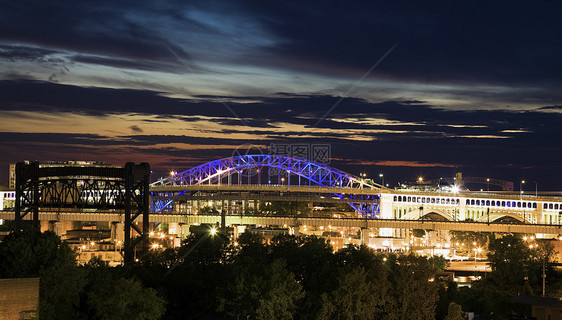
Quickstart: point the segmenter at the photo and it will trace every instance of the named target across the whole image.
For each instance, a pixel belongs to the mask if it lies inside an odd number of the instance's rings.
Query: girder
[[[288,177],[287,185],[291,184],[290,177],[293,175],[309,180],[309,185],[313,184],[321,187],[349,189],[353,190],[360,189],[380,190],[381,186],[372,182],[331,167],[304,159],[294,158],[285,156],[257,154],[259,155],[241,155],[212,161],[178,173],[173,173],[168,177],[152,183],[151,187],[167,186],[220,185],[226,176],[231,183],[230,175],[234,174],[247,176],[249,181],[252,176],[259,176],[264,167],[277,169],[277,174]],[[358,212],[366,216],[376,217],[378,210],[378,195],[353,195],[361,202],[349,202],[350,206]],[[152,210],[156,212],[169,209],[172,201],[154,200],[152,204]],[[341,197],[341,193],[333,193],[337,196]],[[366,205],[365,200],[373,201]]]

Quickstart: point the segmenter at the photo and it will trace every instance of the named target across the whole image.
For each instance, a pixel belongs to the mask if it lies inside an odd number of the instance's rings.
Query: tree
[[[426,258],[411,254],[398,257],[397,263],[386,262],[391,267],[390,274],[391,285],[393,289],[389,291],[390,302],[385,305],[385,319],[392,320],[404,319],[421,320],[429,320],[435,318],[435,308],[438,297],[437,286],[433,280],[435,275]]]
[[[182,261],[185,264],[192,264],[207,265],[219,263],[226,259],[227,248],[230,240],[225,235],[218,233],[212,235],[208,233],[203,234],[192,234],[185,239],[182,246],[178,250],[178,260]]]
[[[492,270],[490,276],[499,288],[514,293],[520,292],[525,283],[529,278],[529,269],[532,257],[532,252],[528,245],[523,241],[519,235],[506,235],[504,237],[490,241],[489,247],[488,260]]]
[[[236,258],[240,258],[244,257],[249,256],[261,263],[265,262],[267,258],[268,250],[264,242],[264,238],[260,234],[251,232],[245,232],[241,234],[237,240],[238,246],[238,253]]]
[[[250,257],[249,258],[235,263],[232,276],[234,281],[229,282],[225,289],[219,292],[217,312],[218,311],[228,316],[232,316],[238,318],[277,319],[292,319],[297,306],[296,304],[304,295],[302,288],[295,280],[293,274],[286,270],[283,260],[276,260],[271,263],[266,265],[254,264]]]
[[[386,290],[389,288],[383,283],[375,281],[363,267],[344,268],[340,275],[337,288],[329,294],[324,293],[322,296],[322,305],[317,319],[373,319],[378,318],[382,315],[385,302]]]
[[[54,233],[49,231],[42,233],[35,229],[28,229],[21,233],[13,233],[7,236],[0,244],[0,278],[31,277],[40,277],[40,294],[39,311],[41,319],[71,319],[79,317],[77,309],[80,301],[80,294],[85,284],[85,274],[76,266],[75,254],[65,242],[61,242],[60,238]]]
[[[434,272],[440,272],[445,271],[445,270],[447,266],[447,262],[443,256],[432,256],[428,258],[428,262],[430,267],[433,271]]]
[[[464,318],[462,315],[462,311],[461,306],[454,302],[451,302],[449,305],[448,309],[448,313],[445,317],[444,320],[463,320]]]
[[[134,279],[119,278],[115,280],[112,279],[96,283],[90,292],[88,292],[88,304],[98,319],[111,320],[129,319],[156,320],[164,314],[165,310],[165,302],[163,298],[159,297],[154,289],[148,288],[143,288],[140,282]]]

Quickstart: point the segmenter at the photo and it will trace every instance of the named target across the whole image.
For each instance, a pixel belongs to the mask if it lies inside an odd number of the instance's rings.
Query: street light
[[[382,186],[384,186],[384,176],[381,172],[379,175],[379,176],[382,180]]]
[[[522,202],[522,197],[523,191],[522,187],[524,183],[525,185],[525,180],[521,180],[520,187],[520,199]],[[524,209],[523,216],[524,220],[523,223],[527,222],[526,221],[526,213],[524,208],[523,211]]]
[[[487,191],[489,191],[489,185],[490,179],[488,178],[486,179],[487,183]]]

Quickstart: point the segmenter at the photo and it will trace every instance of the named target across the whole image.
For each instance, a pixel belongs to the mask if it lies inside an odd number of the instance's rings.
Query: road
[[[487,265],[487,261],[483,261],[480,260],[476,261],[450,261],[447,270],[452,271],[472,271],[487,272],[491,272],[491,269],[489,265]]]

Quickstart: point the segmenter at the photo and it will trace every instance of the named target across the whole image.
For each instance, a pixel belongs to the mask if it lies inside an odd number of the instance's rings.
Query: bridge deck
[[[260,225],[283,226],[298,226],[303,225],[317,227],[321,226],[367,228],[425,229],[430,230],[471,231],[507,233],[533,233],[560,234],[562,226],[556,225],[526,224],[487,223],[479,222],[438,221],[420,220],[369,219],[352,218],[288,217],[244,216],[232,216],[226,215],[226,223],[232,225]],[[115,222],[124,221],[124,215],[117,213],[57,212],[39,212],[39,219],[49,221],[102,221]],[[196,215],[174,214],[151,214],[150,222],[159,222],[168,223],[172,222],[190,224],[215,224],[220,223],[221,215]],[[0,212],[0,219],[10,220],[14,219],[14,212]],[[25,218],[30,219],[29,215]]]
[[[258,191],[295,192],[318,193],[360,194],[375,195],[380,193],[380,189],[358,188],[349,188],[333,187],[317,186],[313,185],[309,186],[297,185],[281,185],[259,184],[247,185],[249,184],[240,184],[242,185],[232,184],[210,185],[200,184],[202,185],[178,185],[172,186],[168,185],[164,186],[151,186],[150,191],[157,192],[168,192],[191,191]]]

